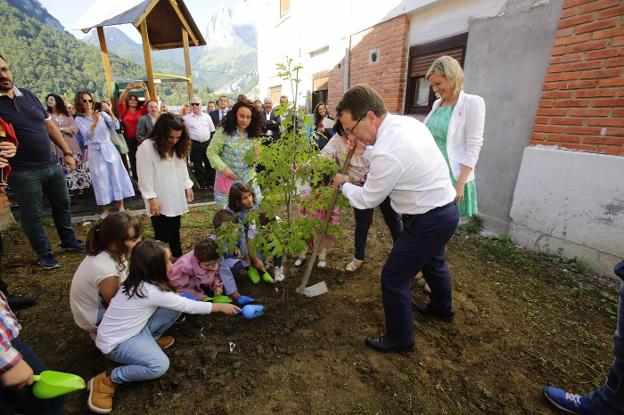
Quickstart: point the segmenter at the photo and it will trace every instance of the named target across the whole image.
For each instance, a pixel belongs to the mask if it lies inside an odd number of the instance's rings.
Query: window
[[[459,35],[425,44],[410,47],[409,58],[408,76],[405,103],[405,114],[417,114],[421,115],[429,113],[436,98],[433,91],[425,77],[427,71],[435,59],[443,55],[449,55],[457,59],[463,69],[468,34],[464,33]]]
[[[314,109],[319,102],[325,102],[327,105],[328,95],[328,88],[329,76],[320,76],[322,77],[317,77],[313,79],[313,83],[312,104],[311,113]]]
[[[281,94],[282,96],[282,89],[281,85],[277,85],[279,86],[274,86],[269,88],[269,97],[270,97],[272,101],[274,106],[275,106],[279,105],[280,99]]]
[[[280,0],[280,18],[287,14],[290,8],[290,0]]]

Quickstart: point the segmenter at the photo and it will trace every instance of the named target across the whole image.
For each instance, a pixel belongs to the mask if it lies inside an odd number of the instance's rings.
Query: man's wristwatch
[[[338,189],[341,193],[343,189],[343,187],[346,182],[341,183],[338,187]]]

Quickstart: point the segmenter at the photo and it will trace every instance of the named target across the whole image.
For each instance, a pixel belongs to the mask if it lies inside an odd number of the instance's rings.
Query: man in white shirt
[[[212,135],[215,131],[215,127],[210,116],[202,111],[202,105],[200,97],[193,97],[190,102],[192,112],[183,117],[192,143],[190,158],[197,181],[202,189],[206,189],[213,186],[215,178],[215,171],[210,164],[207,157],[207,151]]]
[[[425,125],[413,118],[389,114],[379,94],[367,85],[356,85],[346,92],[336,109],[351,148],[355,147],[371,164],[365,185],[361,187],[348,183],[348,176],[339,174],[334,178],[333,186],[340,189],[354,208],[367,209],[378,207],[389,195],[392,208],[398,213],[403,215],[404,229],[395,243],[381,274],[382,296],[386,319],[386,333],[381,336],[371,336],[366,338],[367,345],[381,352],[393,352],[411,350],[414,344],[413,331],[412,306],[423,314],[450,319],[453,315],[451,288],[451,279],[445,259],[445,247],[457,227],[459,212],[454,200],[456,194],[448,173],[448,167],[431,134]],[[432,291],[429,305],[411,301],[410,284],[418,271],[422,272]]]

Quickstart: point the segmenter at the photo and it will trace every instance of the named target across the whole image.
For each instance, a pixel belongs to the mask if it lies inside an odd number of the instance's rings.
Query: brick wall
[[[621,0],[565,0],[556,35],[552,53],[531,138],[531,145],[550,145],[577,150],[624,156],[624,5]]]
[[[328,91],[328,100],[327,104],[329,111],[332,116],[335,116],[335,108],[343,94],[344,90],[344,81],[343,77],[344,71],[344,58],[339,63],[334,66],[329,72]]]
[[[406,15],[402,15],[355,34],[351,38],[351,44],[349,74],[349,86],[367,82],[381,94],[389,111],[394,112],[401,111],[405,91],[407,56],[407,43],[410,25],[409,19]],[[329,77],[329,95],[328,102],[332,112],[343,93],[343,63],[331,69]],[[378,49],[378,59],[376,63],[369,63],[369,54],[372,49]]]

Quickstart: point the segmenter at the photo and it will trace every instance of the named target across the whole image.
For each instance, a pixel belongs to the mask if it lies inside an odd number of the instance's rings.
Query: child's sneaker
[[[254,267],[250,267],[248,273],[250,280],[251,278],[252,283],[257,284],[260,282],[260,276],[258,270]]]
[[[323,269],[327,268],[327,262],[324,260],[319,260],[317,263],[317,268]]]
[[[298,256],[294,263],[294,267],[300,267],[302,265],[306,258],[305,256]]]
[[[274,278],[276,282],[280,282],[284,281],[285,278],[283,266],[278,266],[274,267]]]
[[[268,283],[275,284],[275,281],[269,273],[268,271],[265,271],[262,276],[263,281],[267,282]]]
[[[174,344],[175,340],[174,337],[167,335],[163,335],[157,339],[157,343],[158,345],[161,349],[165,349],[170,347]]]
[[[588,395],[582,395],[572,394],[558,388],[551,386],[544,387],[544,393],[547,399],[556,407],[569,413],[580,415],[596,415],[589,402]]]
[[[87,389],[89,390],[88,401],[88,406],[90,410],[96,413],[102,414],[111,413],[113,406],[113,396],[115,392],[116,385],[104,371],[93,378],[88,382]]]
[[[363,264],[363,260],[353,259],[346,267],[345,269],[350,272],[354,272],[359,269],[362,265]]]

